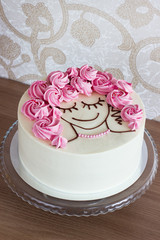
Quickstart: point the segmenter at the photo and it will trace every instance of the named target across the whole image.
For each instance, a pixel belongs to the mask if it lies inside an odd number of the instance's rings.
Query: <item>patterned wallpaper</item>
[[[124,79],[132,83],[136,92],[140,94],[145,106],[148,119],[153,119],[160,120],[160,17],[160,1],[154,0],[111,0],[28,0],[0,0],[0,76],[8,78],[29,84],[34,81],[40,79],[45,79],[48,73],[54,70],[60,70],[64,71],[71,66],[81,66],[87,63],[99,70],[105,70],[113,73],[115,77]]]

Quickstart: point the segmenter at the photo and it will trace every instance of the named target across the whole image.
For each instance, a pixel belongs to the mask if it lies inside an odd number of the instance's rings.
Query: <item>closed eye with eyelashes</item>
[[[95,103],[90,104],[86,103],[83,101],[80,102],[83,104],[83,108],[88,107],[89,111],[90,110],[92,106],[96,108],[97,110],[99,104],[99,106],[103,106],[103,104],[102,103],[106,101],[103,100],[99,97],[98,101]]]
[[[78,108],[76,106],[76,102],[73,103],[75,104],[71,107],[67,108],[58,107],[59,109],[63,111],[64,114],[66,111],[72,112],[72,110],[78,110]]]
[[[83,104],[82,108],[88,107],[89,111],[90,110],[92,106],[97,109],[99,105],[100,106],[103,106],[103,104],[101,103],[106,102],[99,97],[97,102],[93,103],[87,103],[83,101],[80,102]],[[75,106],[77,105],[75,101],[74,104],[74,105],[70,107],[67,108],[59,107],[58,108],[63,111],[64,114],[66,111],[72,112],[72,110],[77,110],[79,109]]]

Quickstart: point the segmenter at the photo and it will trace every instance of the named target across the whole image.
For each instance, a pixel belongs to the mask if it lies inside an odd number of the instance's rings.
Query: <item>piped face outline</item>
[[[61,104],[59,108],[62,112],[63,113],[61,117],[61,119],[62,119],[67,122],[74,126],[84,129],[89,130],[95,128],[96,128],[105,122],[108,112],[108,106],[106,102],[106,97],[97,93],[93,92],[91,96],[88,96],[80,94],[78,98],[78,99],[72,101],[67,103],[66,102]]]

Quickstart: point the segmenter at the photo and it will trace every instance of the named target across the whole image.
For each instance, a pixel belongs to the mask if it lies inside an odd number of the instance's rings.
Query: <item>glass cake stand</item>
[[[144,140],[142,152],[142,156],[144,159],[144,170],[138,180],[131,186],[125,190],[115,195],[101,199],[97,200],[87,201],[72,201],[60,199],[52,197],[40,192],[33,188],[23,180],[17,172],[18,158],[17,160],[18,146],[18,141],[11,154],[11,142],[17,131],[17,125],[18,121],[16,121],[8,130],[5,135],[0,148],[0,167],[1,173],[5,181],[10,189],[19,197],[30,204],[45,211],[48,211],[55,214],[71,216],[95,216],[112,212],[121,208],[127,206],[134,201],[142,196],[151,184],[156,174],[158,165],[158,155],[156,147],[154,142],[149,132],[145,128]]]

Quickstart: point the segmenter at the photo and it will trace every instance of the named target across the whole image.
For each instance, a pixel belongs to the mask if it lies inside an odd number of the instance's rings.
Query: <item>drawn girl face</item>
[[[90,97],[83,95],[80,94],[77,99],[67,103],[62,103],[60,107],[60,111],[61,110],[63,114],[61,118],[74,126],[88,130],[92,128],[98,127],[100,124],[104,122],[108,113],[108,109],[107,104],[105,99],[106,97],[97,93],[94,92]]]

